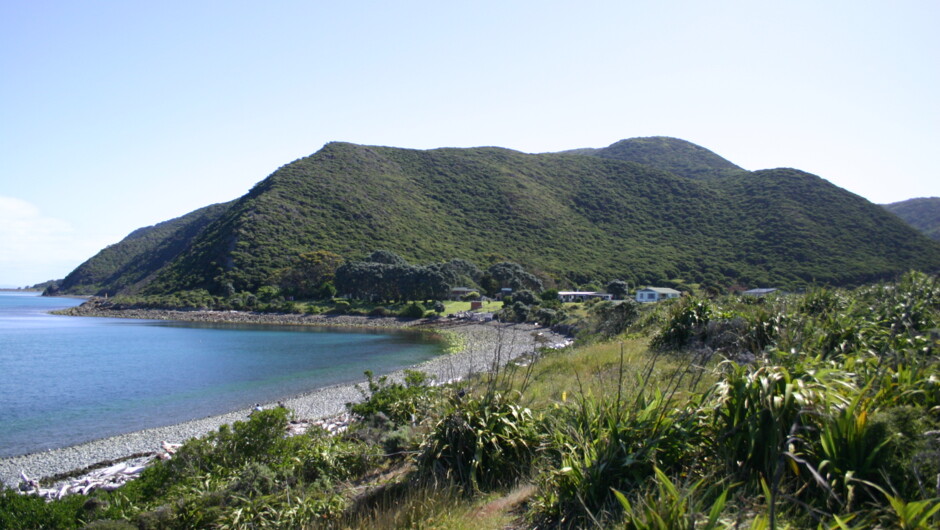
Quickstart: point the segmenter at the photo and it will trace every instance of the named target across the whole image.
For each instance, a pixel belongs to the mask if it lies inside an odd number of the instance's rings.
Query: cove
[[[33,294],[0,292],[0,458],[67,446],[124,433],[183,422],[274,401],[326,386],[360,380],[365,369],[382,374],[419,363],[442,353],[443,345],[424,334],[394,330],[367,331],[298,326],[243,325],[56,316],[46,312],[79,304],[81,300],[39,297]]]

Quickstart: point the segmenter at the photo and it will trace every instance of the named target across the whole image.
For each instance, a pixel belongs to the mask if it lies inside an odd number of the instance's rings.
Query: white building
[[[561,291],[558,293],[559,299],[563,302],[582,302],[590,298],[599,298],[603,300],[612,300],[613,296],[612,294],[605,293],[591,292],[569,291]]]
[[[751,289],[743,292],[742,295],[761,297],[775,292],[778,290],[775,288],[757,288],[755,289]]]
[[[636,302],[655,302],[666,299],[677,298],[681,296],[680,292],[671,288],[653,287],[645,287],[647,288],[637,290],[636,297]]]

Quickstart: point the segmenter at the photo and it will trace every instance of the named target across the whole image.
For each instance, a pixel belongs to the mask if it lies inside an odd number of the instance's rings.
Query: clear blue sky
[[[331,140],[415,148],[496,145],[530,153],[605,146],[624,138],[665,134],[694,142],[748,169],[796,166],[879,204],[940,193],[935,159],[940,132],[940,3],[934,0],[887,2],[850,1],[476,2],[385,2],[249,1],[1,0],[0,5],[0,286],[21,286],[63,276],[107,244],[116,243],[134,229],[173,218],[203,206],[236,198],[283,164],[312,153]]]

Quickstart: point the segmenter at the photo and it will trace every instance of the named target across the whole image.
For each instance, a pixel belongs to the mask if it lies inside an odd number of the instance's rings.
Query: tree
[[[613,295],[614,299],[621,300],[625,299],[629,292],[629,284],[622,280],[613,280],[607,284],[606,289],[609,294]]]
[[[510,262],[503,262],[492,265],[488,270],[488,274],[500,284],[500,287],[508,287],[514,290],[528,289],[537,292],[542,291],[543,287],[541,280],[532,274],[524,270],[521,265]]]
[[[522,290],[517,292],[513,293],[512,298],[513,302],[520,302],[528,306],[536,304],[541,300],[530,290]]]
[[[332,281],[338,268],[343,264],[344,260],[340,255],[324,250],[302,253],[294,259],[291,266],[281,272],[279,284],[283,292],[302,298],[317,297],[325,284]]]

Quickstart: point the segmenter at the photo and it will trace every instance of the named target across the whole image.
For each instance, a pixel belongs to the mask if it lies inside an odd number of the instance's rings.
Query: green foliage
[[[343,264],[344,260],[341,256],[332,252],[321,250],[310,252],[305,252],[296,257],[289,266],[277,274],[279,285],[286,294],[300,298],[330,298],[335,295],[335,287],[331,288],[336,269]]]
[[[343,436],[328,436],[318,430],[288,439],[283,431],[289,416],[285,410],[264,411],[202,439],[188,442],[172,460],[155,464],[122,489],[48,503],[6,491],[0,497],[0,527],[185,528],[475,526],[509,486],[531,479],[538,491],[524,503],[531,526],[658,528],[713,527],[936,528],[940,514],[936,479],[940,474],[940,288],[937,277],[911,272],[896,281],[854,289],[811,289],[807,294],[754,298],[687,299],[648,305],[596,301],[568,309],[582,319],[581,327],[622,340],[536,354],[498,376],[462,381],[463,390],[432,386],[425,375],[409,371],[401,383],[368,375],[367,400],[350,408],[360,423]],[[554,309],[517,302],[526,315],[550,316]],[[179,295],[198,304],[213,296],[204,290]],[[494,526],[524,526],[511,514]],[[674,355],[676,349],[691,348],[702,355]],[[567,392],[580,387],[579,398],[569,400]]]
[[[487,491],[496,488],[510,486],[529,474],[539,443],[539,433],[536,420],[529,409],[513,403],[514,399],[499,392],[479,398],[471,396],[455,397],[452,403],[452,410],[445,414],[434,427],[422,446],[418,462],[422,469],[431,475],[447,477],[465,489],[472,491],[480,490]]]
[[[379,253],[379,261],[372,261],[372,257],[364,261],[351,261],[337,268],[335,281],[338,290],[355,298],[372,301],[381,300],[387,301],[394,300],[402,301],[413,300],[441,300],[449,296],[450,289],[457,280],[446,264],[434,264],[427,266],[412,266],[399,257],[392,258],[386,253]]]
[[[351,306],[350,302],[345,300],[339,300],[334,303],[333,308],[328,311],[328,314],[346,314],[350,312]]]
[[[886,451],[891,441],[883,423],[872,422],[869,416],[868,403],[861,401],[863,395],[859,394],[855,401],[822,418],[818,436],[818,451],[817,460],[819,464],[817,469],[832,490],[841,496],[850,512],[857,505],[858,497],[856,490],[862,483],[856,481],[870,481],[879,479]],[[862,497],[862,501],[871,499]]]
[[[742,172],[693,145],[670,139],[636,139],[625,144],[652,150],[638,158],[619,155],[617,143],[599,156],[572,154],[525,154],[497,148],[414,150],[332,143],[314,154],[281,167],[239,200],[182,217],[175,230],[143,229],[151,244],[132,248],[141,237],[136,233],[92,258],[63,283],[64,292],[93,292],[159,294],[205,289],[214,295],[227,296],[229,292],[254,292],[286,270],[298,267],[297,257],[314,249],[353,259],[378,248],[414,263],[466,261],[494,265],[486,274],[458,265],[448,268],[461,284],[475,283],[491,296],[500,286],[542,291],[536,276],[513,275],[506,265],[516,263],[544,278],[554,277],[576,285],[614,276],[633,283],[657,284],[675,278],[716,288],[736,283],[796,288],[812,284],[853,285],[891,277],[907,269],[934,270],[940,263],[940,245],[920,235],[890,213],[812,175],[789,169]],[[371,264],[398,267],[394,260],[382,259]],[[299,292],[308,290],[301,282],[287,282]],[[693,180],[678,175],[700,174],[709,178]]]
[[[718,521],[727,500],[728,490],[722,491],[709,506],[705,502],[706,496],[703,490],[704,479],[682,489],[672,482],[669,477],[658,468],[654,468],[656,475],[656,489],[642,496],[635,505],[620,491],[613,491],[623,510],[623,526],[630,529],[645,530],[684,530],[724,528],[726,526]]]
[[[583,154],[605,158],[634,162],[665,170],[684,177],[705,179],[744,172],[741,168],[706,149],[686,141],[667,137],[649,137],[647,138],[633,138],[619,141],[605,148],[597,149],[578,150]]]
[[[600,303],[592,307],[590,312],[593,317],[594,325],[591,331],[606,339],[618,336],[623,333],[632,325],[636,322],[639,317],[639,308],[637,303],[632,300],[625,300],[617,304],[605,303]]]
[[[708,301],[686,296],[672,306],[666,323],[662,330],[653,338],[652,346],[663,349],[681,349],[691,344],[693,340],[701,338],[705,331],[707,325],[712,317],[712,307]]]
[[[30,530],[41,528],[80,528],[85,520],[85,515],[82,507],[87,499],[83,496],[73,496],[57,502],[48,503],[41,497],[21,495],[12,489],[4,489],[0,494],[0,528],[13,530],[17,529]]]
[[[607,284],[606,289],[609,294],[613,295],[614,299],[619,300],[625,299],[629,293],[629,284],[622,280],[613,280]]]
[[[402,309],[399,313],[399,317],[414,319],[419,318],[423,318],[427,310],[423,305],[417,302],[413,302]]]
[[[934,240],[940,241],[940,198],[936,197],[916,198],[891,204],[883,205],[886,209],[899,217],[911,226],[915,228]]]
[[[405,370],[404,384],[389,382],[387,376],[382,376],[376,379],[371,371],[366,371],[365,375],[367,379],[368,393],[363,393],[365,400],[360,403],[349,405],[349,411],[360,417],[366,418],[373,415],[382,414],[396,425],[402,425],[415,423],[419,421],[429,413],[439,394],[436,387],[431,386],[431,382],[427,375],[422,372]]]
[[[80,265],[56,286],[58,294],[93,295],[135,294],[149,281],[150,277],[184,253],[198,236],[204,232],[207,226],[219,219],[234,203],[225,203],[205,207],[178,218],[134,231],[119,243],[109,246]]]
[[[619,505],[614,491],[633,491],[647,483],[657,467],[674,472],[698,456],[699,449],[704,440],[695,406],[677,408],[659,392],[650,397],[638,395],[634,402],[626,406],[617,400],[599,400],[583,396],[579,403],[561,409],[548,429],[550,436],[549,447],[558,463],[543,477],[542,495],[539,501],[544,513],[557,521],[578,525],[599,514],[612,512]]]

